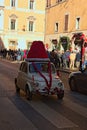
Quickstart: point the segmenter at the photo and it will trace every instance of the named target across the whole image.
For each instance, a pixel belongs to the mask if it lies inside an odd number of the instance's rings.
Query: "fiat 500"
[[[51,95],[49,94],[53,95],[53,94],[57,95],[58,99],[62,99],[64,96],[64,86],[63,82],[62,82],[57,74],[54,64],[50,63],[47,61],[23,61],[20,66],[19,69],[17,77],[15,79],[16,92],[19,93],[21,88],[26,94],[26,98],[31,101],[33,94],[38,93],[44,95]]]

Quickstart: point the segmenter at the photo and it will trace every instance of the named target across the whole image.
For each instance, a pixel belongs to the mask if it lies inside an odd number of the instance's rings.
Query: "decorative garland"
[[[65,49],[66,51],[68,48],[68,51],[71,47],[70,42],[70,38],[66,36],[62,36],[61,38],[60,36],[58,47],[57,47],[59,51],[60,49],[62,44],[61,39],[62,38],[67,39],[67,45]]]
[[[86,41],[87,43],[87,39],[85,35],[86,34],[81,33],[77,33],[73,35],[72,40],[76,46],[75,40],[78,40],[77,44],[80,46],[81,46],[81,65],[79,66],[82,66],[82,64],[84,61],[84,60],[85,46],[84,47],[85,43]]]
[[[32,64],[34,68],[40,75],[45,81],[47,85],[48,89],[48,92],[50,90],[52,82],[52,78],[51,71],[51,65],[49,61],[48,63],[48,69],[50,81],[48,84],[48,81],[45,76],[41,73],[41,70],[40,72],[33,61]]]

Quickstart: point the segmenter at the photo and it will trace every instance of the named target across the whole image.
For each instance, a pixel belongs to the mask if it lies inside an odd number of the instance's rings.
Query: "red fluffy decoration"
[[[48,58],[48,56],[43,43],[42,41],[34,41],[32,44],[27,56],[27,58]]]

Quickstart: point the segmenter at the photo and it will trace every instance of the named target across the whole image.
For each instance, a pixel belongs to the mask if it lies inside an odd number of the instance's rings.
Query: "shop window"
[[[9,41],[9,49],[14,50],[18,49],[17,48],[17,41],[11,40],[13,41]]]
[[[76,29],[79,29],[80,22],[80,18],[78,18],[80,17],[76,18]]]

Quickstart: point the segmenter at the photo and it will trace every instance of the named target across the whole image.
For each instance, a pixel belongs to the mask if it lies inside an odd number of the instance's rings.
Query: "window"
[[[4,19],[4,13],[3,15],[4,11],[0,10],[0,30],[3,30],[4,28],[4,21],[3,23]]]
[[[29,21],[29,31],[33,31],[33,21]]]
[[[25,73],[27,73],[27,64],[25,63],[22,71]]]
[[[10,40],[9,43],[9,49],[14,50],[18,49],[17,48],[17,40]]]
[[[58,2],[64,1],[62,0],[58,0]]]
[[[15,4],[16,0],[11,0],[11,7],[15,7]]]
[[[60,3],[61,2],[66,1],[64,0],[57,0],[56,2]]]
[[[77,19],[76,17],[76,29],[79,29],[80,20],[79,16]]]
[[[15,19],[11,19],[11,30],[15,30],[16,19],[15,21]]]
[[[68,31],[68,23],[69,15],[67,15],[69,14],[65,15],[65,26],[64,30],[67,31]]]
[[[10,41],[9,46],[15,46],[16,45],[16,41]]]
[[[47,0],[46,7],[50,6],[49,5],[49,0]]]
[[[51,6],[51,0],[47,0],[47,6],[46,4],[47,7]]]
[[[34,0],[30,0],[30,6],[29,4],[30,9],[33,9],[34,5]]]
[[[62,2],[62,0],[56,0],[56,3]]]
[[[23,63],[21,63],[20,68],[19,67],[20,71],[22,71],[23,67]]]
[[[11,14],[9,17],[9,29],[12,30],[17,30],[17,18],[18,18],[15,14]]]
[[[4,0],[0,0],[0,6],[4,6]]]
[[[27,73],[27,65],[24,61],[20,66],[20,70],[25,73]]]
[[[55,32],[58,32],[58,23],[55,23]]]
[[[27,42],[27,48],[29,51],[32,43],[32,42]]]

